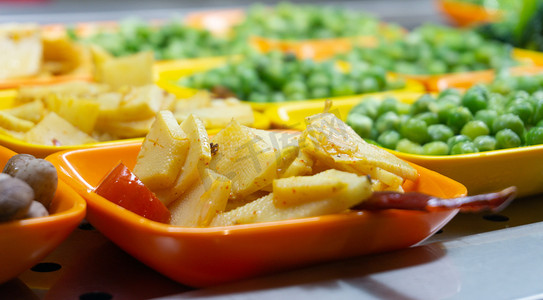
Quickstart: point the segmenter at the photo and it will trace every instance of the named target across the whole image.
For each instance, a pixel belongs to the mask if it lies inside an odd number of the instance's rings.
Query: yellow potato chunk
[[[30,130],[35,124],[33,122],[16,117],[9,113],[4,111],[0,111],[0,127],[1,127],[7,130],[26,132]]]
[[[277,159],[278,155],[277,151],[252,132],[249,128],[239,125],[234,119],[228,126],[223,129],[213,137],[212,142],[218,145],[218,150],[211,161],[210,168],[218,173],[223,175],[232,180],[232,198],[245,196],[270,185],[277,176]]]
[[[417,171],[406,162],[398,158],[385,150],[366,142],[350,127],[331,113],[322,113],[306,118],[307,127],[302,134],[300,141],[300,145],[301,149],[315,159],[320,160],[332,168],[355,172],[359,174],[368,174],[369,169],[377,167],[406,179],[415,180],[418,175]]]
[[[68,145],[75,145],[91,143],[95,143],[96,140],[70,123],[59,116],[55,112],[50,112],[35,126],[30,130],[26,132],[24,139],[27,142],[36,144],[57,146]]]
[[[280,172],[280,178],[285,178],[295,176],[300,176],[307,175],[311,174],[313,170],[312,167],[314,163],[312,159],[303,151],[299,151],[295,159],[287,166],[285,168],[283,172]]]
[[[45,107],[42,101],[36,100],[8,109],[4,110],[3,111],[8,113],[18,118],[30,121],[34,123],[39,122],[43,117],[45,113]]]
[[[312,176],[298,176],[279,179],[274,180],[273,185],[274,201],[277,206],[289,206],[309,202],[315,199],[335,197],[337,194],[341,193],[353,179],[359,176],[353,174],[331,169]]]
[[[231,181],[225,177],[214,172],[209,169],[204,169],[202,175],[184,196],[170,204],[169,208],[171,213],[171,224],[176,226],[199,227],[207,226],[218,213],[224,211],[229,197],[231,185]]]
[[[152,70],[154,61],[154,57],[153,52],[149,51],[121,57],[111,57],[103,56],[103,53],[98,53],[96,46],[93,50],[93,56],[96,63],[96,76],[100,82],[108,84],[113,88],[118,88],[124,86],[140,86],[152,83],[153,81],[153,74]]]
[[[46,99],[47,107],[49,110],[54,112],[84,132],[90,134],[94,129],[99,113],[99,105],[96,101],[80,99],[69,97],[63,97],[52,94]]]
[[[191,116],[180,125],[187,136],[189,140],[189,149],[180,174],[171,188],[164,189],[155,191],[158,198],[167,205],[181,197],[189,188],[193,184],[198,181],[204,169],[209,165],[211,158],[211,150],[208,136],[202,122],[194,116]]]
[[[184,131],[183,131],[170,111],[162,111],[157,114],[154,122],[151,127],[143,142],[142,147],[138,155],[136,164],[133,170],[140,180],[152,191],[160,189],[164,189],[172,186],[179,175],[186,158],[189,147],[189,140]]]
[[[108,119],[118,121],[130,121],[146,119],[153,117],[161,110],[164,98],[165,98],[165,92],[156,85],[147,85],[145,86],[131,88],[127,94],[123,98],[117,110],[114,114],[110,115]],[[107,115],[103,114],[103,118],[107,118]]]
[[[224,213],[218,214],[209,226],[222,226],[282,220],[317,216],[342,212],[368,198],[372,193],[370,180],[365,176],[358,176],[352,173],[342,172],[342,175],[347,183],[346,187],[342,189],[337,193],[330,197],[317,197],[308,202],[303,202],[297,205],[281,206],[276,205],[277,201],[273,193],[251,202],[245,205]],[[308,178],[311,178],[319,175],[315,175]]]

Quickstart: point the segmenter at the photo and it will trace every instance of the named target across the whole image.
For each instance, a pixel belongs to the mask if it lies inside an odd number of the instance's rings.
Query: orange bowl
[[[187,285],[198,287],[214,285],[292,268],[362,255],[410,247],[429,237],[455,216],[457,210],[437,212],[407,211],[390,209],[378,212],[354,211],[317,217],[262,223],[219,227],[197,228],[180,227],[151,221],[122,208],[94,193],[94,189],[105,175],[121,160],[130,168],[134,166],[141,142],[107,147],[60,152],[47,157],[60,171],[60,176],[88,201],[87,220],[107,237],[128,253],[155,270],[174,280]],[[454,197],[465,195],[467,191],[463,185],[444,176],[416,165],[421,177],[415,182],[406,182],[404,188],[409,191],[417,191],[441,197]]]
[[[433,86],[432,90],[438,91],[442,91],[449,88],[456,88],[461,90],[465,90],[478,83],[483,84],[488,84],[492,82],[496,77],[496,72],[473,72],[471,73],[459,74],[446,77],[440,78],[433,82]],[[510,68],[509,72],[512,76],[533,75],[539,74],[543,73],[543,66],[520,66],[516,67]]]
[[[413,81],[417,81],[425,87],[427,91],[435,92],[444,89],[444,86],[462,88],[469,87],[474,84],[474,80],[480,80],[488,82],[492,80],[496,71],[495,69],[486,69],[486,70],[439,74],[433,75],[419,75],[396,73],[396,76],[405,78]],[[519,66],[511,67],[512,72],[517,72],[513,70],[519,70],[518,72],[523,72],[527,70],[535,70],[543,67],[543,53],[524,49],[514,48],[512,51],[512,58],[519,63]]]
[[[438,9],[451,21],[455,24],[461,27],[467,27],[479,24],[499,21],[503,16],[503,12],[499,10],[486,9],[485,7],[478,5],[460,1],[446,0],[438,0],[437,3]]]
[[[85,216],[86,203],[83,198],[65,183],[59,180],[57,191],[54,199],[49,210],[51,214],[49,216],[26,219],[0,223],[0,266],[0,284],[14,278],[40,261],[57,247],[75,228]],[[11,156],[17,153],[0,146],[0,166],[3,167]]]

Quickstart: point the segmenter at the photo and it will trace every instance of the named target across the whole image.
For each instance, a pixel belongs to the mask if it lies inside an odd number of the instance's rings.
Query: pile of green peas
[[[435,96],[426,93],[411,104],[401,102],[394,98],[379,100],[373,98],[365,99],[350,111],[346,122],[362,137],[370,140],[383,147],[401,152],[424,155],[456,155],[543,144],[543,89],[531,92],[516,90],[505,95],[491,92],[487,86],[477,85],[462,94],[457,90],[448,89]]]
[[[308,59],[300,59],[292,54],[273,51],[265,54],[253,52],[246,55],[240,60],[235,59],[220,67],[187,77],[181,78],[178,84],[182,86],[213,91],[226,89],[240,99],[255,102],[279,102],[321,98],[354,95],[402,88],[406,85],[403,79],[390,79],[383,68],[360,63],[352,67],[352,71],[346,73],[339,69],[334,60],[318,62]]]
[[[504,68],[515,64],[511,52],[511,46],[497,42],[486,40],[475,31],[452,28],[435,25],[424,25],[413,30],[402,39],[390,40],[383,40],[376,48],[356,48],[349,53],[340,56],[350,62],[361,60],[381,66],[387,70],[403,74],[424,75],[433,75],[451,73]]]
[[[282,2],[273,7],[267,6],[260,4],[252,5],[247,12],[245,20],[233,29],[236,35],[255,35],[270,38],[291,40],[310,39],[317,39],[358,36],[363,35],[374,35],[385,29],[380,24],[379,20],[375,17],[365,13],[353,11],[334,6],[300,5],[288,2]],[[401,34],[401,28],[396,25],[391,25],[386,28],[390,34]]]
[[[99,45],[110,53],[115,56],[123,56],[145,51],[154,51],[155,59],[160,60],[216,56],[238,53],[248,45],[243,41],[235,40],[217,37],[213,35],[208,31],[189,27],[183,24],[181,20],[172,19],[165,23],[160,25],[153,25],[140,19],[134,18],[128,18],[120,21],[118,30],[114,31],[101,31],[86,37],[79,37],[72,29],[70,32],[73,39],[86,43]]]

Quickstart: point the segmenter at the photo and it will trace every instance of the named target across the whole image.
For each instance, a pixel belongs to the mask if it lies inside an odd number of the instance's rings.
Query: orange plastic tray
[[[258,36],[254,36],[250,37],[249,43],[256,49],[263,52],[268,52],[272,50],[276,50],[293,53],[300,58],[305,59],[309,58],[319,60],[327,59],[337,54],[348,52],[356,45],[366,47],[373,47],[377,45],[378,41],[377,36],[369,35],[365,36],[350,37],[319,39],[291,40],[274,39]],[[238,9],[232,9],[230,10],[218,10],[202,11],[190,14],[186,17],[186,24],[193,27],[208,30],[215,34],[225,36],[231,33],[231,28],[245,20],[245,11]],[[381,27],[386,28],[387,24],[382,23]]]
[[[386,210],[378,212],[357,211],[309,218],[254,224],[221,227],[199,228],[176,227],[148,220],[118,206],[92,192],[102,179],[120,160],[132,169],[141,146],[140,142],[122,145],[57,153],[46,158],[61,170],[60,177],[68,183],[87,200],[88,206],[87,218],[90,223],[125,251],[152,268],[174,280],[187,285],[198,287],[208,286],[298,267],[345,258],[409,247],[422,241],[444,226],[458,211],[454,210],[430,213],[418,211]],[[466,188],[461,184],[435,172],[416,166],[421,176],[416,182],[407,181],[404,185],[405,190],[421,192],[441,197],[456,197],[466,194]]]
[[[321,39],[301,40],[281,40],[266,38],[258,36],[252,36],[250,39],[250,44],[258,50],[264,53],[275,50],[292,53],[302,59],[309,59],[322,60],[327,59],[335,55],[348,52],[356,45],[364,47],[374,47],[377,45],[378,41],[377,37],[373,36],[346,37],[340,38]]]
[[[459,26],[463,27],[467,27],[482,23],[494,22],[498,21],[503,17],[503,13],[499,10],[493,10],[477,5],[460,1],[446,0],[437,0],[436,3],[438,8],[450,21]]]
[[[14,278],[40,261],[56,248],[76,227],[85,216],[86,203],[82,197],[66,184],[62,181],[59,181],[58,188],[50,209],[51,215],[44,217],[26,219],[0,223],[0,271],[0,284]],[[3,167],[11,156],[17,153],[0,146],[0,166]]]
[[[492,76],[496,71],[492,69],[487,70],[457,73],[451,73],[435,75],[421,75],[399,74],[396,75],[404,78],[416,81],[424,85],[427,91],[439,91],[441,82],[451,80],[449,79],[458,80],[453,78],[460,78],[464,77],[466,78],[485,77]],[[527,67],[525,68],[543,66],[543,53],[529,50],[515,48],[512,52],[513,58],[521,64],[521,67]]]
[[[436,80],[434,84],[436,90],[440,91],[444,90],[448,88],[455,88],[459,89],[464,90],[469,88],[475,84],[480,83],[486,84],[492,82],[495,78],[496,73],[491,71],[492,72],[477,72],[462,74],[453,75]],[[531,75],[543,73],[543,66],[522,66],[520,67],[515,67],[510,69],[510,74],[514,76],[527,75]]]

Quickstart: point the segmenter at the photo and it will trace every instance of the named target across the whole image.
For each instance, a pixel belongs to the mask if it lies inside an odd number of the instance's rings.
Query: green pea
[[[496,140],[494,137],[487,135],[482,135],[476,137],[473,142],[480,152],[487,151],[492,151],[496,149]]]
[[[489,128],[491,128],[494,121],[498,116],[498,112],[494,110],[486,109],[482,109],[484,110],[480,110],[475,114],[474,119],[477,120],[484,122],[487,126]]]
[[[440,141],[432,141],[434,142],[430,142],[423,145],[423,154],[426,155],[447,155],[449,152],[449,148],[447,144],[447,143]]]
[[[431,74],[442,74],[447,73],[448,69],[447,70],[447,66],[444,62],[437,60],[435,60],[430,63],[429,63],[427,67],[428,69],[428,73]]]
[[[532,117],[532,123],[535,124],[536,124],[542,120],[543,120],[543,97],[533,97],[533,101],[532,101],[534,109],[534,111]]]
[[[383,114],[379,116],[375,122],[375,126],[376,130],[380,133],[391,130],[398,130],[400,126],[400,121],[401,123],[400,117],[393,111],[388,111]]]
[[[458,106],[454,102],[446,100],[440,100],[438,101],[430,104],[429,107],[430,111],[431,111],[437,114],[440,123],[446,123],[450,113]]]
[[[267,99],[266,95],[259,92],[252,92],[249,96],[248,100],[252,102],[262,103],[267,102],[268,99]]]
[[[517,79],[517,89],[519,89],[527,92],[531,94],[532,93],[536,91],[539,87],[539,80],[536,78],[532,76],[519,76]]]
[[[435,100],[432,95],[428,94],[425,94],[417,99],[411,106],[411,114],[416,115],[416,114],[424,112],[429,111],[429,104],[435,101]]]
[[[312,73],[309,77],[307,81],[308,86],[312,89],[324,87],[328,87],[330,83],[327,75],[321,72],[315,72],[317,73]]]
[[[462,105],[468,108],[472,114],[474,114],[478,111],[486,108],[487,106],[487,100],[485,94],[481,89],[475,88],[471,88],[466,92],[462,98]]]
[[[470,139],[474,140],[476,137],[484,135],[488,135],[490,133],[490,129],[488,127],[485,122],[478,120],[472,120],[465,124],[462,128],[460,133],[463,135],[468,136]]]
[[[505,109],[507,102],[508,102],[506,97],[502,95],[496,93],[489,95],[488,106],[499,113],[502,113]]]
[[[428,134],[429,134],[432,141],[441,141],[445,142],[450,138],[454,136],[453,132],[450,128],[443,124],[435,124],[428,126]]]
[[[363,93],[370,93],[379,91],[380,89],[379,80],[374,77],[365,77],[360,83],[360,92]]]
[[[327,87],[323,86],[324,87],[318,87],[312,88],[309,92],[310,98],[315,99],[325,98],[329,96],[330,95],[330,91]]]
[[[355,95],[357,91],[357,87],[355,82],[351,81],[336,81],[336,82],[332,84],[331,92],[332,96],[337,97],[342,96]]]
[[[527,132],[526,137],[526,144],[529,145],[538,145],[543,144],[543,127],[533,127]]]
[[[283,93],[279,92],[274,92],[271,97],[271,102],[277,102],[275,103],[284,102],[286,101],[285,95]]]
[[[497,117],[494,121],[492,125],[492,132],[495,134],[504,129],[510,129],[515,132],[519,136],[523,136],[525,128],[523,121],[516,115],[509,113],[508,114],[504,114]]]
[[[379,107],[380,103],[380,101],[374,98],[370,98],[369,97],[365,98],[351,110],[351,113],[357,113],[365,115],[371,118],[371,119],[375,119],[377,116],[377,111]]]
[[[396,131],[394,130],[389,130],[380,134],[378,138],[377,137],[377,142],[384,147],[390,149],[396,149],[398,143],[401,138],[400,134]]]
[[[373,125],[373,120],[367,116],[359,114],[354,114],[350,113],[346,121],[347,124],[352,127],[355,132],[360,136],[363,138],[370,138],[371,136],[371,132]]]
[[[287,101],[299,101],[308,99],[306,94],[301,92],[299,92],[295,93],[286,95],[286,96]]]
[[[463,96],[452,93],[448,93],[441,96],[436,99],[440,102],[448,102],[453,103],[458,106],[460,106],[462,101],[462,97]]]
[[[401,152],[405,153],[418,154],[423,154],[423,149],[421,145],[404,138],[398,141],[397,145],[395,150]]]
[[[473,142],[469,141],[464,141],[466,142],[461,142],[457,143],[451,148],[450,153],[452,155],[467,154],[480,152],[479,151],[478,149]]]
[[[412,141],[417,143],[422,144],[430,140],[427,129],[427,126],[425,122],[419,119],[411,118],[406,122],[402,124],[400,131],[401,135],[406,138]]]
[[[428,111],[429,112],[426,112],[420,113],[414,116],[414,118],[419,119],[425,122],[428,126],[436,124],[439,122],[438,116],[436,113]]]
[[[383,114],[388,112],[392,112],[396,113],[397,111],[397,107],[398,101],[394,98],[386,98],[382,100],[379,106],[377,111],[377,115],[379,116]]]
[[[396,90],[401,89],[406,87],[406,83],[405,79],[401,78],[395,78],[397,79],[392,79],[386,82],[386,89],[389,90]]]
[[[304,94],[307,92],[307,88],[305,84],[301,81],[296,80],[294,81],[289,82],[283,87],[282,91],[287,97],[288,98],[293,98],[289,96],[291,95],[296,94]]]
[[[459,132],[465,124],[473,119],[473,117],[469,109],[465,107],[456,107],[449,112],[446,123],[453,131],[454,132]]]
[[[509,94],[507,98],[511,100],[521,99],[522,100],[526,100],[530,98],[530,94],[527,91],[523,90],[514,90]]]
[[[530,124],[532,120],[532,117],[534,113],[534,108],[532,104],[527,100],[522,99],[518,99],[511,102],[508,106],[506,110],[506,112],[511,113],[518,116],[522,120],[524,124]]]
[[[450,96],[459,97],[460,99],[461,95],[461,91],[455,88],[448,88],[443,90],[438,94],[438,98],[442,98],[446,96]]]
[[[511,92],[514,88],[513,84],[509,77],[505,77],[507,78],[497,78],[491,83],[489,87],[492,92],[494,92],[502,94],[507,94]]]
[[[496,148],[499,149],[503,149],[519,147],[521,144],[521,139],[518,134],[514,131],[510,129],[506,128],[501,130],[497,132],[495,136],[496,138]]]
[[[458,143],[465,142],[471,142],[472,140],[468,137],[464,135],[455,135],[447,140],[447,143],[450,149],[452,149],[452,147]]]

